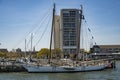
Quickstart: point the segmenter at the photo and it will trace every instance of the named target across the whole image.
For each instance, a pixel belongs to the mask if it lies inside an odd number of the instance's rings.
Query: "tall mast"
[[[26,38],[25,40],[25,59],[26,57]]]
[[[33,52],[32,47],[32,43],[33,37],[33,33],[31,33],[31,47],[30,58],[31,60],[32,50]]]
[[[55,25],[54,20],[55,22],[55,2],[54,4],[53,11],[52,24],[51,32],[50,43],[50,53],[49,58],[49,62],[50,64],[50,60],[52,57],[51,51],[52,43],[53,31]]]
[[[76,58],[76,62],[78,59],[78,55],[80,52],[80,35],[81,29],[82,17],[82,10],[83,8],[81,4],[81,8],[79,13],[80,15],[79,22],[79,26],[77,28],[78,37],[77,38],[77,45]]]

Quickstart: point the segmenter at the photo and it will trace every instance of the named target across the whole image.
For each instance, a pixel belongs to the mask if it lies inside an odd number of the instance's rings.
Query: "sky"
[[[36,49],[39,50],[42,48],[46,47],[48,48],[49,46],[50,38],[51,20],[47,17],[51,17],[52,13],[53,3],[56,3],[56,14],[60,15],[59,14],[60,9],[65,8],[75,8],[79,9],[81,4],[83,7],[83,13],[90,29],[91,29],[92,35],[94,36],[95,42],[99,45],[111,45],[115,44],[116,45],[120,45],[120,4],[120,0],[0,0],[0,44],[1,42],[0,48],[6,48],[10,51],[13,49],[20,48],[23,50],[24,50],[25,40],[26,38],[27,50],[30,50],[30,39],[32,32],[33,34],[33,46],[35,45]],[[46,26],[50,25],[49,26],[49,27]],[[44,36],[41,35],[45,34],[44,35]],[[45,22],[40,22],[43,21]],[[41,38],[40,40],[38,39]]]

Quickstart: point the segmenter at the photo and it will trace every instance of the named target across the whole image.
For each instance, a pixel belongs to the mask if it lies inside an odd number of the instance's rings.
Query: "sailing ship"
[[[86,61],[79,61],[77,56],[75,61],[73,61],[70,59],[62,59],[58,60],[60,61],[60,63],[52,61],[51,58],[52,57],[51,50],[52,39],[53,31],[55,25],[54,23],[55,19],[54,21],[55,11],[55,5],[54,3],[53,14],[52,27],[51,32],[50,47],[50,52],[49,59],[47,64],[41,64],[43,63],[39,64],[41,63],[37,64],[35,62],[35,64],[32,62],[28,62],[27,64],[23,64],[23,67],[29,72],[37,72],[35,73],[43,72],[47,73],[50,72],[50,73],[54,72],[58,73],[71,72],[79,72],[92,71],[96,71],[105,69],[107,66],[107,64],[99,62],[99,63],[93,65],[94,62],[93,61],[90,65],[90,63]],[[79,53],[80,45],[80,38],[78,37],[77,53]],[[79,18],[80,22],[80,26],[81,26],[82,12],[82,5],[80,11],[81,16],[80,14],[80,20]],[[80,30],[79,28],[78,30]],[[80,37],[80,34],[79,35]],[[78,54],[77,55],[78,57]]]

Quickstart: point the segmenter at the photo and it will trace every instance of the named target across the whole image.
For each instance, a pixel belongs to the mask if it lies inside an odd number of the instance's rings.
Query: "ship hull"
[[[36,66],[32,65],[34,66],[28,65],[24,65],[23,67],[30,73],[63,73],[67,72],[65,73],[70,72],[80,72],[93,71],[97,71],[105,69],[106,67],[107,66],[103,65],[98,66],[100,65],[92,66],[83,66],[75,67],[61,66]]]

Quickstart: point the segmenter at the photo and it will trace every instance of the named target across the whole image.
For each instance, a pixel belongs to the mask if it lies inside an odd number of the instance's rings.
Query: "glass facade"
[[[77,29],[78,25],[76,24],[78,24],[78,20],[79,16],[78,17],[79,13],[79,10],[75,9],[64,9],[66,10],[62,10],[62,17],[61,15],[62,19],[62,30],[63,28],[62,32],[63,36],[62,34],[63,44],[63,51],[66,53],[76,53],[77,43]]]

